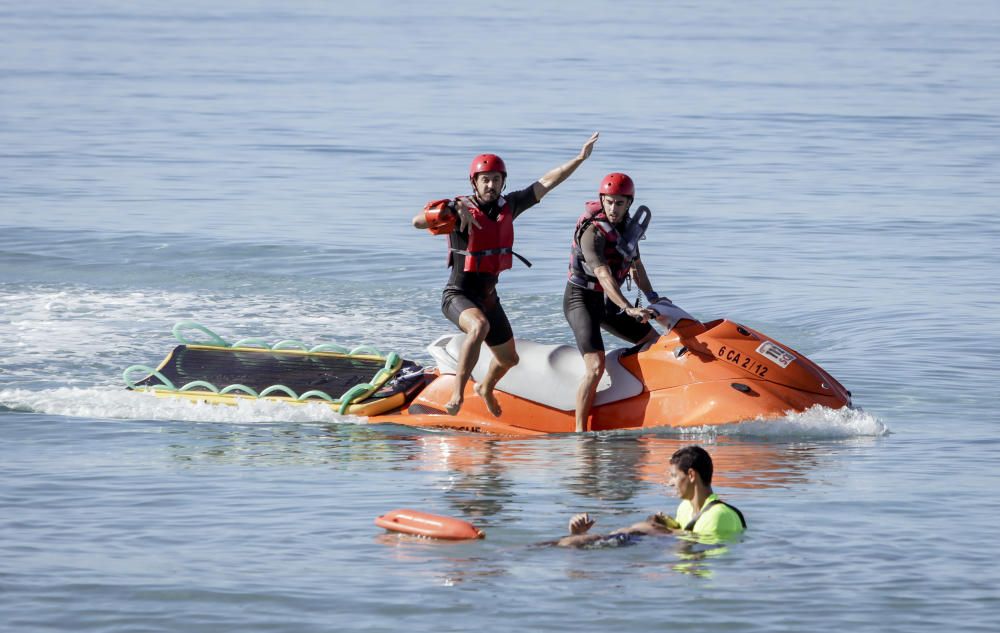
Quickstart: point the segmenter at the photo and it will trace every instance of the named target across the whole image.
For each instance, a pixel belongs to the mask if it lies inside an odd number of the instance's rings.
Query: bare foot
[[[460,410],[462,406],[463,402],[463,397],[459,395],[452,398],[445,406],[445,411],[450,415],[455,416]]]
[[[492,389],[488,390],[481,384],[476,384],[474,388],[475,392],[481,397],[490,413],[495,417],[500,417],[502,410],[495,397],[495,395]]]

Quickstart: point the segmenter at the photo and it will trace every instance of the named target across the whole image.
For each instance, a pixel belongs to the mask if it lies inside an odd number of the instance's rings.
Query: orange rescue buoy
[[[375,519],[376,525],[390,531],[430,538],[453,540],[475,539],[484,538],[485,533],[464,520],[408,509],[395,509],[380,516]]]

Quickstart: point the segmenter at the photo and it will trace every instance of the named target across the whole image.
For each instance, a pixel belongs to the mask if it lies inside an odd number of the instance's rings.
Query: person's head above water
[[[690,445],[679,449],[673,453],[670,460],[671,468],[671,480],[680,498],[689,500],[693,497],[696,485],[700,482],[704,487],[710,489],[713,472],[713,462],[708,452],[700,446]]]
[[[613,223],[617,223],[625,217],[634,198],[635,190],[634,183],[630,177],[624,173],[614,172],[604,177],[599,188],[599,195],[603,210]]]
[[[480,154],[473,159],[470,167],[469,176],[475,195],[481,202],[492,203],[498,199],[504,187],[507,174],[505,163],[500,157],[494,154]]]

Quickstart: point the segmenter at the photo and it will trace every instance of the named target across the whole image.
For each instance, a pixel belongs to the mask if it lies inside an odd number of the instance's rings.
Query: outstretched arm
[[[564,164],[549,171],[533,184],[533,191],[537,200],[541,200],[548,192],[564,181],[591,155],[594,145],[599,137],[599,133],[595,132],[584,145],[579,153],[576,157]]]

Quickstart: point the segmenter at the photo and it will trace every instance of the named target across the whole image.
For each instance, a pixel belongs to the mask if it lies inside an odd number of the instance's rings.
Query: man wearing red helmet
[[[519,361],[510,324],[496,292],[496,283],[501,272],[512,267],[513,257],[526,261],[513,251],[513,220],[540,201],[547,193],[570,176],[590,155],[598,137],[595,132],[574,159],[548,172],[527,188],[503,195],[507,172],[504,162],[495,154],[482,154],[473,159],[469,175],[474,195],[430,202],[412,221],[416,229],[428,229],[434,234],[448,234],[450,277],[442,295],[442,312],[466,334],[459,356],[454,393],[445,408],[449,414],[456,415],[463,404],[464,390],[479,357],[481,344],[485,341],[494,355],[484,380],[474,388],[494,417],[502,413],[493,391],[496,383]]]
[[[599,190],[599,201],[586,202],[584,214],[577,221],[572,243],[568,282],[564,291],[563,309],[584,359],[585,372],[577,393],[576,403],[575,430],[580,433],[585,430],[597,387],[605,368],[605,351],[601,327],[614,335],[638,345],[644,344],[656,338],[657,334],[647,321],[652,314],[647,310],[631,306],[619,287],[630,275],[652,303],[657,299],[639,256],[637,243],[644,231],[644,226],[636,226],[628,212],[635,195],[634,183],[627,174],[610,173],[602,180]]]

